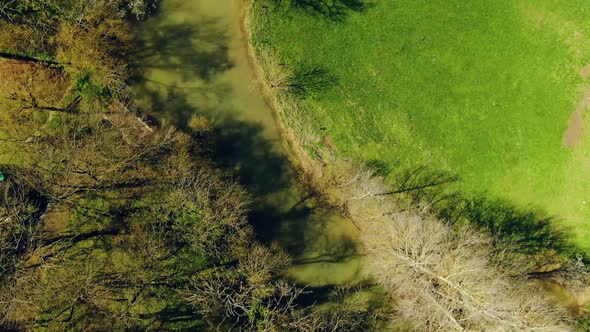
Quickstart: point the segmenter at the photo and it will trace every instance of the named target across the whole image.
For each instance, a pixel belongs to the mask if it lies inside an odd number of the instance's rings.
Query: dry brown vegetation
[[[21,62],[19,61],[10,60],[6,61],[0,61],[0,77],[5,78],[0,81],[0,100],[2,100],[5,110],[3,115],[6,116],[10,109],[15,109],[19,111],[36,110],[49,110],[61,112],[67,112],[68,108],[64,101],[65,96],[70,88],[70,81],[68,75],[58,69],[45,66],[38,64]],[[9,78],[19,77],[22,79],[11,79]]]
[[[572,329],[565,324],[565,313],[554,307],[545,299],[535,293],[534,289],[522,281],[503,275],[489,263],[489,244],[485,238],[469,229],[453,230],[430,216],[400,214],[386,221],[372,223],[363,235],[369,257],[367,271],[386,289],[391,291],[392,301],[399,303],[397,311],[402,318],[412,322],[418,330],[439,331],[463,330],[474,331],[502,330],[537,331],[566,331]]]
[[[496,253],[490,237],[468,226],[450,226],[433,215],[428,205],[422,205],[408,210],[406,205],[399,206],[405,201],[397,195],[388,195],[391,191],[381,178],[375,175],[369,168],[348,163],[337,162],[328,167],[326,174],[328,191],[346,211],[361,231],[361,238],[367,253],[366,272],[388,292],[391,302],[395,304],[395,319],[403,319],[412,323],[418,330],[437,331],[486,331],[490,330],[509,331],[517,330],[530,331],[565,331],[572,330],[565,311],[552,304],[535,290],[523,274],[509,275],[506,270],[494,263]]]

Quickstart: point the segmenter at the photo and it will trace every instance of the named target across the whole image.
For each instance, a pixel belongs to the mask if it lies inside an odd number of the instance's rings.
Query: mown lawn
[[[293,67],[321,65],[338,78],[337,86],[303,100],[313,111],[304,115],[323,137],[328,139],[342,155],[380,163],[396,169],[426,165],[434,169],[451,171],[462,177],[458,187],[465,193],[481,193],[510,200],[519,206],[545,210],[574,228],[579,244],[590,249],[590,136],[586,131],[575,148],[565,148],[562,139],[570,118],[588,82],[581,78],[579,70],[590,62],[590,2],[578,0],[564,2],[555,0],[439,1],[426,0],[376,1],[364,12],[352,12],[342,21],[329,20],[302,10],[275,7],[276,1],[258,2],[254,19],[254,43],[259,47],[272,48],[286,65]],[[590,110],[584,116],[586,127],[590,129]]]

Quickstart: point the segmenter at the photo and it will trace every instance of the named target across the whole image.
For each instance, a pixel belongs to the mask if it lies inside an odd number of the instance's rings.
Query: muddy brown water
[[[567,289],[555,281],[549,280],[539,280],[537,282],[541,290],[556,303],[566,308],[573,317],[579,317],[587,312],[587,307],[590,302],[590,288],[580,289],[576,291],[572,291]]]
[[[351,223],[340,215],[339,211],[324,205],[308,193],[302,185],[278,129],[272,109],[266,103],[249,60],[246,35],[242,28],[245,7],[241,0],[162,0],[157,14],[140,24],[140,35],[144,42],[137,57],[143,73],[134,86],[138,103],[142,107],[150,110],[157,120],[173,124],[179,128],[186,129],[192,116],[197,115],[210,118],[217,130],[213,154],[220,166],[229,170],[253,197],[252,211],[249,216],[258,236],[268,242],[277,242],[295,258],[295,264],[286,274],[299,283],[316,287],[353,284],[362,281],[361,270],[362,258],[359,254],[358,233]]]

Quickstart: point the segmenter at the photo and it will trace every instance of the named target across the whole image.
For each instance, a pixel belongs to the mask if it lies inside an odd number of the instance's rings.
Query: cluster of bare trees
[[[99,84],[112,90],[113,86],[96,78],[102,75],[120,80],[123,72],[109,73],[109,68],[97,66],[106,56],[93,52],[98,58],[79,54],[80,59],[68,60],[83,40],[61,44],[56,62],[16,57],[0,62],[0,74],[13,79],[0,81],[0,101],[4,109],[0,116],[0,156],[19,156],[11,165],[1,165],[7,179],[0,186],[0,327],[21,329],[144,329],[150,326],[173,328],[181,315],[193,327],[208,321],[211,328],[237,327],[245,329],[304,331],[331,331],[367,329],[376,317],[343,296],[334,307],[324,308],[300,304],[306,291],[281,279],[291,260],[279,247],[259,244],[246,220],[248,199],[243,189],[227,178],[202,156],[198,133],[191,136],[164,127],[150,128],[118,102],[95,96],[88,102],[80,84]],[[71,22],[62,23],[54,36],[60,40],[76,39],[76,30],[91,21],[79,21],[80,27],[72,28]],[[90,81],[76,70],[93,66],[96,73]],[[57,62],[78,63],[70,69]],[[59,35],[69,28],[69,37]]]
[[[132,15],[140,19],[153,10],[158,0],[75,0],[11,0],[0,3],[0,58],[22,61],[32,64],[40,64],[50,66],[70,74],[72,78],[67,89],[61,91],[72,89],[86,97],[88,103],[96,102],[93,98],[97,96],[108,98],[112,97],[129,98],[130,93],[125,83],[130,73],[130,64],[134,63],[130,53],[133,49],[134,41],[131,23],[126,17]],[[52,106],[32,103],[32,106]],[[49,84],[44,85],[49,88]]]
[[[553,307],[523,281],[506,276],[489,264],[489,243],[482,236],[467,228],[455,230],[429,215],[401,214],[384,221],[371,223],[362,236],[367,247],[368,259],[367,270],[384,288],[391,291],[392,300],[398,302],[398,311],[402,317],[414,323],[418,329],[433,331],[437,330],[448,331],[476,330],[561,331],[572,330],[564,323],[564,313]]]
[[[96,267],[90,263],[100,250],[93,248],[95,241],[111,241],[134,216],[126,215],[123,220],[114,219],[112,215],[121,205],[140,195],[142,190],[155,184],[149,182],[152,177],[144,164],[174,141],[172,132],[156,133],[136,146],[120,144],[121,136],[114,124],[103,127],[77,121],[73,124],[65,121],[62,127],[52,130],[46,128],[45,135],[29,133],[30,137],[15,143],[23,159],[18,166],[2,166],[7,178],[0,186],[3,194],[0,200],[0,279],[1,287],[0,298],[3,304],[0,314],[0,322],[4,324],[24,324],[39,314],[43,317],[34,324],[50,324],[87,307],[97,305],[93,301],[100,298],[104,292],[114,294],[119,287],[111,287],[110,281],[98,282],[114,271],[103,259],[96,259]],[[69,214],[53,216],[50,224],[42,217],[60,210],[69,210]],[[125,242],[117,241],[122,247],[119,252],[137,255],[136,249],[123,246]],[[90,206],[87,201],[97,199],[107,202],[101,207]],[[73,214],[79,220],[76,227],[69,219]],[[135,282],[130,277],[126,282],[127,287]],[[146,256],[142,263],[148,265],[150,261]],[[94,272],[86,277],[89,268]],[[114,195],[109,203],[109,195]]]
[[[113,120],[119,118],[111,115],[107,119],[91,114],[70,114],[63,117],[60,127],[39,125],[39,130],[25,120],[11,124],[24,136],[14,142],[24,159],[20,166],[2,167],[8,179],[0,184],[0,265],[0,325],[5,326],[39,326],[51,328],[83,326],[140,328],[147,322],[138,316],[149,314],[148,301],[155,301],[163,306],[189,304],[182,295],[189,275],[218,264],[234,265],[239,253],[255,252],[271,261],[260,245],[250,248],[254,240],[245,220],[247,199],[239,186],[227,180],[205,160],[195,160],[191,140],[183,135],[164,128],[157,129],[136,141],[124,140],[122,132],[129,127]],[[244,259],[244,274],[260,280],[268,278],[254,262]],[[290,261],[283,255],[277,255],[284,264]],[[66,210],[67,214],[57,214],[58,210]]]
[[[365,308],[365,304],[349,299],[354,290],[344,288],[337,290],[330,299],[330,304],[323,307],[308,306],[304,307],[300,306],[300,298],[308,293],[306,289],[297,287],[277,277],[290,263],[289,257],[277,247],[268,248],[258,244],[252,244],[248,255],[241,257],[237,270],[231,271],[220,269],[205,272],[195,277],[187,291],[187,299],[207,317],[222,317],[222,319],[210,322],[211,326],[219,330],[231,329],[244,330],[269,331],[345,331],[366,330],[373,327],[378,320],[378,315]]]
[[[428,204],[410,206],[402,204],[404,191],[392,190],[371,169],[344,162],[337,162],[327,168],[326,184],[327,192],[341,204],[361,231],[361,238],[367,253],[366,272],[387,291],[391,303],[395,303],[394,318],[411,322],[418,330],[439,331],[571,331],[572,327],[564,311],[552,304],[528,283],[524,276],[510,275],[494,262],[497,253],[489,237],[469,226],[449,225],[434,215]]]
[[[177,240],[188,244],[196,253],[221,258],[233,249],[232,244],[244,235],[244,230],[247,226],[246,213],[249,199],[242,188],[234,182],[224,180],[212,174],[213,170],[209,169],[187,165],[190,156],[186,155],[173,161],[163,175],[172,179],[170,190],[163,199],[162,204],[154,205],[153,208],[160,210],[159,214],[173,206],[175,211],[167,213],[172,217],[162,221],[162,227],[170,228],[177,235]],[[186,221],[192,219],[191,223]]]
[[[129,8],[132,14],[141,18],[155,1],[104,1],[100,0],[62,1],[13,0],[0,4],[0,49],[8,51],[0,54],[0,102],[3,110],[0,114],[0,155],[14,164],[1,166],[7,178],[0,186],[0,327],[5,328],[30,329],[144,329],[148,326],[172,327],[177,316],[189,316],[187,324],[202,324],[200,312],[215,325],[230,317],[247,326],[260,307],[255,300],[248,311],[211,311],[216,306],[206,280],[189,282],[193,275],[205,275],[212,269],[228,285],[213,285],[232,290],[228,298],[265,298],[273,317],[287,317],[284,313],[298,311],[293,301],[278,300],[287,296],[286,291],[298,294],[302,291],[279,280],[279,272],[289,264],[289,258],[277,248],[269,249],[257,243],[246,221],[247,196],[238,185],[227,179],[199,154],[198,139],[167,128],[149,128],[114,98],[125,98],[129,49],[134,41],[129,22],[122,19],[121,10]],[[234,275],[254,286],[242,295],[236,287]]]

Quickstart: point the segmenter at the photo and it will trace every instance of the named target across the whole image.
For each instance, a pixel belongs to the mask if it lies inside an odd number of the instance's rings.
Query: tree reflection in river
[[[137,76],[134,86],[139,104],[152,115],[157,122],[168,122],[186,131],[192,115],[206,115],[216,127],[210,140],[212,157],[245,187],[253,197],[250,218],[258,236],[268,242],[277,241],[295,257],[297,263],[288,273],[298,282],[315,286],[348,284],[361,281],[360,270],[361,260],[355,228],[335,210],[325,206],[301,182],[285,151],[271,111],[258,90],[255,77],[249,65],[245,38],[240,26],[241,4],[232,0],[217,1],[207,0],[195,1],[167,0],[162,3],[162,15],[157,15],[141,26],[143,41],[138,54]]]

